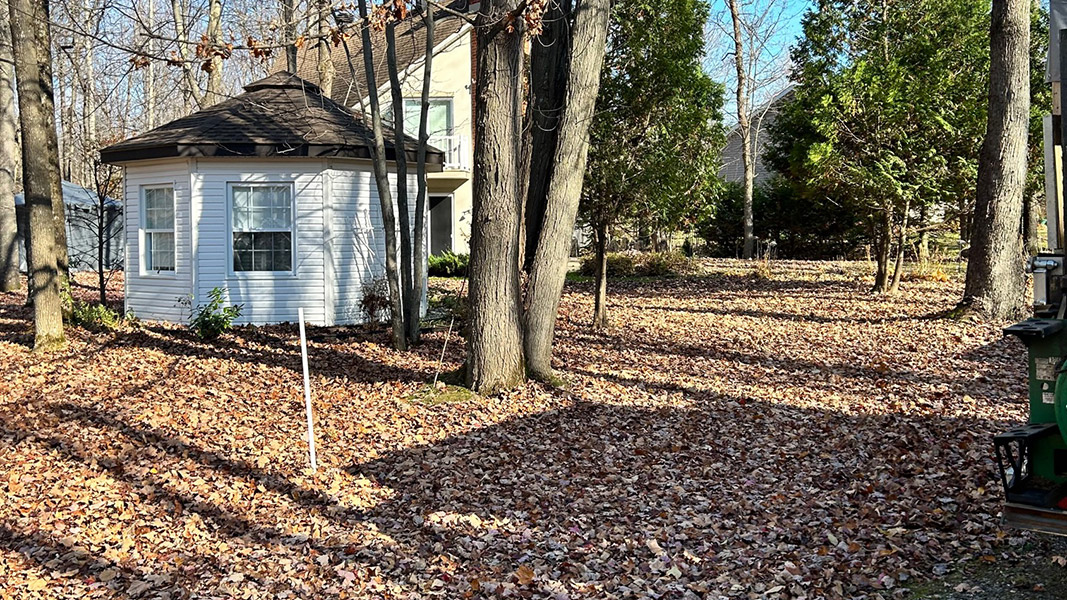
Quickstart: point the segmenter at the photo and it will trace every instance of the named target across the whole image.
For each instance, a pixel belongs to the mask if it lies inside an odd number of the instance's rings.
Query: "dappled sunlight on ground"
[[[45,358],[29,355],[30,323],[18,293],[0,297],[0,597],[89,597],[412,598],[509,597],[561,598],[840,597],[876,592],[886,597],[968,559],[1004,560],[1024,538],[997,530],[999,491],[991,458],[991,434],[1025,418],[1025,371],[1022,345],[1001,338],[998,326],[940,319],[961,293],[959,282],[909,281],[900,297],[875,298],[858,264],[775,262],[762,274],[740,261],[709,261],[704,277],[612,282],[610,331],[593,332],[591,283],[569,284],[562,304],[556,366],[569,385],[565,391],[534,384],[501,396],[435,403],[419,401],[433,377],[446,333],[434,332],[411,354],[391,351],[386,331],[360,328],[309,331],[320,471],[307,471],[298,343],[294,326],[241,328],[208,345],[184,328],[151,323],[106,334],[70,329],[68,350]],[[453,335],[443,368],[457,369],[463,358],[463,343]],[[437,287],[459,289],[459,281],[435,281]]]

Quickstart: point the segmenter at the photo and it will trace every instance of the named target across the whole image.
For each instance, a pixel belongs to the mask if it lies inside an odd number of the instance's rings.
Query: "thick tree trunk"
[[[571,56],[573,14],[571,0],[550,3],[544,18],[543,33],[531,42],[529,129],[530,146],[528,153],[529,176],[524,209],[524,269],[528,271],[532,267],[540,237],[555,160]]]
[[[418,296],[420,309],[423,291],[426,285],[427,273],[427,211],[428,207],[427,172],[426,163],[429,133],[428,126],[433,52],[435,33],[433,6],[429,0],[423,0],[423,17],[426,30],[426,41],[423,71],[423,84],[421,92],[419,138],[417,154],[417,192],[415,214],[413,284]],[[417,343],[421,334],[417,319],[407,333],[410,343]]]
[[[490,393],[519,384],[524,378],[524,365],[518,256],[522,198],[518,169],[520,158],[522,38],[522,18],[502,25],[500,20],[517,8],[519,0],[483,0],[476,24],[477,71],[475,90],[475,132],[472,222],[469,295],[470,315],[466,377],[468,385],[478,393]]]
[[[597,329],[605,329],[608,325],[608,321],[606,301],[607,289],[607,266],[608,228],[606,222],[597,222],[594,227],[595,259],[596,263],[595,284],[595,301],[593,325]]]
[[[399,77],[396,52],[395,21],[390,21],[386,26],[385,32],[387,44],[387,68],[389,76],[393,111],[394,146],[396,150],[396,167],[397,171],[396,200],[400,233],[400,246],[401,264],[400,271],[404,310],[404,327],[405,335],[409,340],[413,337],[412,332],[418,330],[421,295],[416,293],[413,277],[413,255],[412,236],[408,199],[406,146],[404,98]]]
[[[331,29],[329,20],[330,18],[331,0],[316,0],[316,9],[317,13],[316,24],[316,32],[319,37],[317,44],[317,71],[319,79],[319,86],[326,97],[331,97],[335,72],[330,45],[332,41],[327,37]],[[360,27],[366,32],[368,26],[364,25]]]
[[[991,53],[988,120],[986,136],[980,154],[971,252],[966,275],[965,298],[971,299],[976,309],[993,319],[1016,318],[1025,312],[1025,297],[1020,221],[1025,187],[1029,108],[1029,67],[1030,3],[1026,0],[993,0],[991,16]]]
[[[54,180],[58,178],[59,166],[53,100],[48,0],[9,0],[9,14],[11,22],[23,147],[23,185],[29,219],[30,241],[28,263],[32,282],[31,291],[36,333],[34,351],[48,351],[64,346],[61,296],[62,274],[59,266],[53,209]]]
[[[18,290],[20,286],[19,261],[19,251],[17,243],[17,222],[14,201],[16,168],[16,155],[18,151],[15,97],[13,87],[15,82],[13,58],[9,20],[8,0],[0,0],[0,291],[5,292]]]
[[[744,56],[744,39],[742,29],[743,25],[738,0],[729,0],[729,7],[732,18],[735,68],[737,81],[736,88],[736,97],[738,124],[738,132],[741,138],[743,170],[743,230],[744,242],[742,255],[744,259],[752,259],[755,255],[755,245],[753,207],[754,183],[754,166],[751,130],[748,105],[749,100],[748,77]]]
[[[568,74],[558,127],[557,143],[552,154],[552,161],[539,237],[529,274],[527,289],[525,324],[525,350],[528,375],[540,379],[551,379],[552,346],[560,299],[566,276],[568,257],[583,184],[589,141],[588,128],[593,118],[604,54],[611,4],[610,0],[576,0],[570,48],[581,49],[561,58]],[[563,42],[560,36],[555,42]]]
[[[366,23],[368,16],[367,0],[358,0],[359,12],[365,23],[361,26],[365,75],[368,87],[367,93],[370,104],[374,140],[373,157],[373,166],[382,215],[385,241],[385,255],[386,274],[390,296],[392,333],[395,347],[404,351],[407,347],[404,326],[403,304],[397,258],[397,225],[387,168],[384,138],[374,65],[373,48],[371,39],[370,28]]]

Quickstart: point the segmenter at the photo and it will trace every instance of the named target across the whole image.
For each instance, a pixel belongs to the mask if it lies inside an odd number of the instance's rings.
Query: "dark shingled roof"
[[[322,95],[319,87],[287,72],[279,72],[245,87],[245,93],[101,150],[101,161],[108,163],[175,157],[209,157],[232,156],[267,157],[337,157],[370,158],[374,135],[359,114]],[[386,155],[388,160],[395,160],[396,155],[391,131],[386,130]],[[431,147],[426,162],[439,164],[443,163],[443,153]],[[406,150],[409,160],[414,160],[418,142],[409,136]]]
[[[352,63],[350,68],[344,48],[340,46],[330,48],[335,73],[331,96],[335,101],[352,107],[357,106],[361,95],[366,97],[368,88],[366,79],[361,35],[357,28],[347,42]],[[401,73],[412,65],[421,61],[425,54],[426,32],[422,12],[415,11],[396,26],[396,44],[398,69]],[[468,13],[468,0],[453,0],[446,5],[450,10],[446,11],[439,8],[435,10],[434,46],[439,44],[460,31],[467,21],[455,13]],[[387,66],[385,32],[372,29],[371,33],[376,85],[383,91],[390,84]],[[305,44],[298,52],[297,65],[297,74],[308,81],[317,83],[319,79],[317,68],[318,43]],[[285,60],[282,56],[275,63],[273,69],[280,71],[285,68]],[[352,77],[354,70],[355,82]]]

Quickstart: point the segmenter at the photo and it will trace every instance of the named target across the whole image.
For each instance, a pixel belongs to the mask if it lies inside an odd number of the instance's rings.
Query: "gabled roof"
[[[366,97],[368,88],[366,79],[361,35],[357,33],[346,40],[351,60],[351,68],[343,45],[330,48],[335,73],[331,96],[335,101],[348,106],[356,106],[361,97]],[[398,71],[402,73],[413,65],[420,63],[425,55],[426,33],[422,12],[413,12],[396,26],[396,42]],[[446,5],[447,10],[435,8],[434,46],[438,45],[461,31],[468,23],[460,15],[468,12],[468,0],[453,0]],[[371,34],[376,83],[380,91],[389,87],[385,33],[372,29]],[[308,81],[318,83],[320,78],[317,69],[317,44],[306,44],[298,51],[297,66],[298,75]],[[284,56],[273,67],[280,72],[285,68]],[[356,77],[353,83],[353,71]]]
[[[101,150],[101,160],[107,164],[169,157],[337,157],[370,158],[373,141],[372,132],[357,113],[324,96],[318,86],[286,72],[279,72],[245,87],[245,93]],[[386,155],[388,160],[396,160],[391,131],[386,133]],[[410,160],[414,160],[418,142],[409,136],[405,148]],[[431,147],[427,159],[428,163],[443,163],[443,153]]]

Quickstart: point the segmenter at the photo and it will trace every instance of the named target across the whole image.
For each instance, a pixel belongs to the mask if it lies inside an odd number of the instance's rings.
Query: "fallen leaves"
[[[386,332],[339,329],[310,342],[320,471],[306,471],[298,342],[290,326],[241,329],[207,345],[180,327],[153,325],[106,335],[71,329],[69,350],[43,360],[27,353],[28,315],[18,294],[0,294],[0,590],[36,587],[50,598],[137,597],[355,598],[478,597],[588,598],[807,597],[893,596],[916,580],[944,574],[957,562],[1015,553],[1025,537],[997,530],[1000,490],[990,452],[990,435],[1026,417],[1023,349],[990,325],[930,318],[956,301],[958,285],[933,281],[911,282],[902,298],[870,297],[850,264],[776,263],[770,279],[750,279],[742,262],[719,261],[704,278],[612,283],[610,307],[614,328],[601,334],[588,329],[592,308],[587,286],[569,287],[562,302],[555,364],[570,386],[564,391],[533,384],[496,397],[422,403],[444,339],[436,332],[411,354],[391,351]],[[462,344],[449,344],[444,369],[461,365]]]

